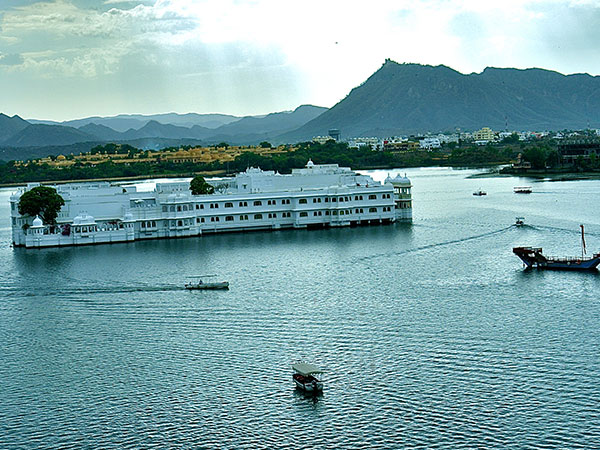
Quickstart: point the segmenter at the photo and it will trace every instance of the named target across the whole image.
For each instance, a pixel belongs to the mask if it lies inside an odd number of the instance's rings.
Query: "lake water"
[[[580,254],[579,224],[585,224],[588,251],[600,251],[600,181],[540,182],[511,178],[468,179],[473,170],[406,169],[413,183],[413,224],[307,231],[257,232],[73,248],[30,250],[10,248],[9,196],[12,189],[0,189],[0,449],[45,448],[199,448],[207,449],[308,448],[354,449],[359,448],[600,448],[600,274],[525,271],[510,249],[517,245],[540,245],[548,255]],[[313,399],[294,390],[289,364],[301,358],[326,369],[324,395]],[[182,289],[190,274],[216,273],[231,283],[229,292],[190,292]],[[534,185],[531,195],[513,194],[513,185]],[[525,216],[527,227],[513,228],[515,216]],[[489,194],[483,198],[471,194],[480,187]],[[384,179],[388,172],[373,171],[375,178]]]

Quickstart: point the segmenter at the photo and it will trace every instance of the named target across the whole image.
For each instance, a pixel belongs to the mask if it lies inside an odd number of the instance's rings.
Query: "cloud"
[[[154,0],[105,0],[104,3],[106,5],[111,5],[118,4],[122,5],[131,4],[152,4],[156,1]]]
[[[16,66],[22,64],[24,60],[21,54],[4,54],[0,53],[0,65],[11,66]]]
[[[600,74],[600,61],[596,45],[599,40],[600,0],[377,0],[365,3],[336,0],[304,0],[300,2],[273,0],[20,0],[9,7],[0,5],[0,45],[2,49],[0,72],[27,75],[32,82],[48,85],[67,79],[92,89],[101,86],[122,97],[144,109],[162,91],[162,99],[174,110],[178,106],[167,102],[174,98],[188,106],[192,94],[198,109],[240,113],[268,112],[267,105],[281,104],[283,109],[293,108],[292,99],[330,107],[378,69],[387,57],[397,61],[447,65],[463,72],[480,71],[487,66],[512,67],[539,66],[564,72],[583,71]]]

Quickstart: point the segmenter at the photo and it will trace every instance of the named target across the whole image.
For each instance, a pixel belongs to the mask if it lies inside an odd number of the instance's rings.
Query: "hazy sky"
[[[551,1],[496,0],[372,0],[364,2],[313,0],[0,0],[0,112],[30,118],[62,120],[94,115],[113,115],[121,113],[218,112],[239,115],[258,114],[286,110],[308,103],[330,108],[381,66],[385,59],[436,65],[445,64],[464,73],[479,72],[487,66],[528,68],[541,67],[565,73],[585,72],[600,75],[600,0]]]

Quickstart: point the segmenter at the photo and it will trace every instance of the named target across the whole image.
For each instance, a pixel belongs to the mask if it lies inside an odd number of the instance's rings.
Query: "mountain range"
[[[388,136],[406,134],[463,130],[475,130],[485,126],[498,130],[552,130],[592,128],[600,128],[600,77],[586,74],[563,75],[557,72],[541,69],[511,69],[487,68],[481,73],[462,74],[446,66],[431,66],[415,64],[399,64],[387,59],[382,67],[362,84],[351,91],[348,96],[326,112],[294,131],[283,135],[281,139],[294,142],[333,128],[340,129],[343,136]]]
[[[366,136],[384,137],[396,135],[478,129],[486,125],[496,130],[550,130],[600,128],[600,77],[583,74],[566,75],[543,69],[486,68],[482,73],[463,74],[443,65],[399,64],[387,59],[379,70],[330,109],[309,105],[300,106],[294,110],[258,116],[239,117],[223,114],[194,114],[122,115],[111,117],[92,117],[64,122],[24,120],[18,116],[0,115],[0,159],[21,159],[60,153],[62,145],[82,152],[101,142],[137,143],[147,149],[168,145],[198,144],[207,145],[223,142],[231,144],[256,144],[265,140],[274,144],[303,142],[317,135],[326,135],[329,129],[338,128],[344,138]]]
[[[189,145],[208,145],[223,142],[234,145],[254,144],[273,139],[277,136],[295,129],[324,112],[326,108],[309,105],[302,105],[294,110],[258,116],[237,117],[220,114],[163,114],[154,116],[126,115],[104,118],[93,117],[60,123],[56,122],[33,120],[27,121],[15,115],[11,117],[0,113],[0,159],[23,159],[62,153],[61,145],[77,151],[87,151],[99,143],[108,142],[128,143],[147,149],[156,149],[166,146]],[[136,125],[120,132],[126,125]]]

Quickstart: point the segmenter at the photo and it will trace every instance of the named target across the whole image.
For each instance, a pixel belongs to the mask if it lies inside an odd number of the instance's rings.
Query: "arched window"
[[[229,202],[225,203],[225,208],[231,208],[233,207],[233,203]]]
[[[263,218],[262,214],[255,214],[254,217],[255,220],[259,220],[263,219]]]

